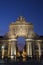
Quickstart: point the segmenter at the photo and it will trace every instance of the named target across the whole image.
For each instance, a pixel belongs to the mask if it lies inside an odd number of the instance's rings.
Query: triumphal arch
[[[9,33],[8,31],[7,36],[8,38],[6,43],[4,42],[5,45],[7,44],[8,45],[4,47],[6,47],[8,48],[7,51],[7,57],[12,59],[18,57],[23,56],[21,57],[26,57],[27,56],[32,58],[32,57],[36,55],[36,57],[39,57],[40,59],[41,53],[41,46],[42,40],[40,40],[38,35],[34,32],[34,28],[33,24],[26,21],[24,17],[20,16],[16,21],[17,22],[12,22],[9,27]],[[25,39],[25,43],[24,47],[22,51],[19,50],[17,44],[17,40],[19,37],[23,37]],[[4,48],[3,46],[2,49],[2,59],[5,55]],[[23,47],[23,44],[22,45]]]
[[[9,40],[9,46],[8,49],[10,50],[8,51],[8,57],[9,55],[13,56],[13,55],[16,56],[17,53],[17,49],[16,49],[17,47],[16,47],[16,41],[17,41],[17,38],[21,36],[21,37],[24,37],[25,38],[25,42],[27,43],[25,44],[26,45],[26,53],[27,55],[32,57],[32,40],[34,38],[34,31],[33,31],[33,26],[32,23],[28,23],[28,22],[26,22],[26,20],[21,16],[16,20],[16,22],[13,22],[10,24],[10,26],[9,26],[9,38],[10,40]],[[9,51],[11,51],[9,52]],[[11,52],[11,53],[10,52]]]

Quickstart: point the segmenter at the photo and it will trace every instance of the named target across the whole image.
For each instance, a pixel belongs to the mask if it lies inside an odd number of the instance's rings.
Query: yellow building
[[[12,59],[18,57],[23,56],[21,57],[26,57],[27,56],[32,58],[34,55],[36,58],[40,58],[41,56],[42,54],[43,56],[42,52],[43,54],[43,36],[41,36],[37,35],[34,31],[34,27],[32,23],[27,22],[24,17],[20,16],[16,21],[17,22],[12,22],[9,26],[9,32],[5,35],[3,36],[3,40],[0,36],[0,48],[1,50],[0,55],[2,55],[2,58],[7,57]],[[19,37],[23,37],[25,40],[25,44],[22,52],[19,51],[17,45],[17,38]]]

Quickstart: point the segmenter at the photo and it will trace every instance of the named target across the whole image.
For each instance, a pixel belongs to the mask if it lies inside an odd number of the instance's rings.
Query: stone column
[[[28,57],[32,57],[32,48],[31,41],[27,41],[26,44],[26,49]]]
[[[26,43],[26,50],[28,57],[30,53],[30,46],[28,45],[30,45],[28,41]]]
[[[14,42],[14,55],[16,55],[16,42]]]
[[[37,41],[38,45],[39,57],[40,59],[41,53],[41,47],[40,43],[42,42],[38,41],[38,43]]]
[[[13,59],[15,57],[16,60],[16,45],[15,41],[12,41],[11,44],[11,59]]]
[[[16,42],[14,42],[14,55],[16,61]]]
[[[9,41],[8,44],[8,59],[10,57],[11,53],[11,41]]]
[[[29,44],[30,42],[30,55],[32,58],[32,42],[30,40]]]
[[[4,57],[4,51],[5,53],[4,44],[2,47],[2,60]]]
[[[14,57],[14,44],[12,40],[11,45],[11,59],[15,58]]]

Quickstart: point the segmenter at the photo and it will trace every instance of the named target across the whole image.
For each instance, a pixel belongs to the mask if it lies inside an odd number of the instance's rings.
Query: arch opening
[[[22,52],[25,46],[25,38],[21,36],[17,38],[17,46],[18,50]]]

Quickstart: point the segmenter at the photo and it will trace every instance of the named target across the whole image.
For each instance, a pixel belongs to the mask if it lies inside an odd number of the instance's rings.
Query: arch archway
[[[33,34],[33,25],[31,23],[27,23],[24,19],[23,17],[19,17],[19,19],[15,23],[12,23],[9,28],[11,30],[9,31],[9,37],[11,39],[9,43],[9,48],[10,48],[10,45],[11,45],[11,49],[10,50],[11,51],[11,55],[13,55],[14,54],[16,56],[17,54],[16,52],[17,52],[17,50],[22,51],[24,49],[24,46],[25,46],[25,42],[23,46],[23,41],[25,41],[25,39],[27,39],[27,41],[26,41],[26,51],[27,51],[27,55],[29,56],[29,55],[32,55],[32,52],[31,52],[31,42],[28,39],[30,38],[32,38],[32,34]],[[17,41],[19,44],[17,45]],[[9,49],[8,49],[8,52],[9,52]],[[18,41],[20,39],[20,41]],[[17,39],[15,40],[15,39]],[[18,40],[16,41],[16,40]],[[22,42],[22,43],[21,43]]]
[[[16,43],[19,51],[23,51],[23,50],[25,46],[25,38],[21,36],[17,38],[17,43]]]

